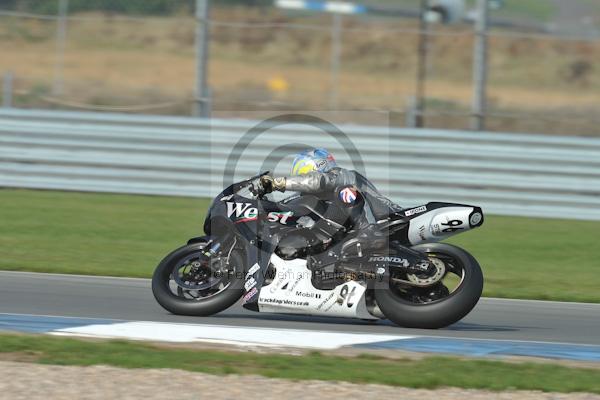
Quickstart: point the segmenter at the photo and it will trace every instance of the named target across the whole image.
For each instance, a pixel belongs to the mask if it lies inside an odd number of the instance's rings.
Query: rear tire
[[[206,298],[190,299],[176,295],[170,287],[171,274],[183,259],[203,250],[206,245],[205,241],[187,245],[175,250],[165,257],[157,267],[152,278],[152,291],[157,302],[166,310],[174,314],[192,316],[209,316],[222,311],[230,307],[239,300],[243,293],[244,279],[244,262],[241,253],[234,248],[229,257],[229,265],[233,266],[234,272],[231,276],[229,285],[222,291]]]
[[[443,243],[434,243],[414,246],[413,249],[424,253],[441,254],[454,258],[463,268],[464,276],[459,286],[447,297],[428,303],[414,303],[400,297],[391,288],[375,290],[375,298],[381,310],[386,317],[397,325],[408,328],[437,329],[446,327],[457,322],[466,316],[475,306],[481,296],[483,288],[483,277],[481,269],[477,261],[466,251],[458,247]]]

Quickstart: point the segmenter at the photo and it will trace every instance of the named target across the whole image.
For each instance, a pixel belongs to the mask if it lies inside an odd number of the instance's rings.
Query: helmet
[[[317,148],[315,149],[308,149],[296,155],[292,164],[291,173],[292,176],[299,175],[303,175],[314,171],[323,172],[327,172],[336,167],[337,165],[333,155],[323,148]]]

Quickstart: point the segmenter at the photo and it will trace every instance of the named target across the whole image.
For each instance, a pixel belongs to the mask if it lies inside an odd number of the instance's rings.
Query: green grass
[[[452,238],[449,242],[463,247],[472,253],[481,264],[486,279],[485,284],[484,295],[496,297],[592,302],[600,302],[600,261],[600,247],[597,242],[600,237],[600,222],[577,221],[571,220],[488,216],[482,228]]]
[[[185,243],[189,237],[201,235],[204,215],[209,201],[199,199],[21,190],[0,190],[0,269],[11,270],[121,276],[149,277],[160,259],[171,250]],[[483,228],[454,237],[451,241],[471,252],[481,262],[486,280],[484,296],[595,302],[600,302],[600,245],[600,222],[502,217],[488,216]]]
[[[0,190],[0,244],[1,248],[0,269],[46,272],[116,276],[149,277],[157,263],[170,251],[184,244],[188,238],[203,235],[204,213],[210,203],[206,200],[199,199],[120,195],[18,190]]]
[[[432,357],[419,360],[391,359],[370,355],[354,357],[344,357],[325,355],[314,352],[302,357],[299,356],[183,349],[169,349],[143,344],[121,341],[94,342],[63,338],[19,335],[0,335],[0,358],[3,353],[11,353],[9,358],[48,364],[89,366],[101,364],[127,368],[171,368],[219,375],[230,374],[256,374],[268,377],[301,380],[324,380],[379,384],[419,388],[455,387],[497,390],[539,390],[555,392],[585,392],[600,393],[600,369],[571,368],[548,364],[524,363],[506,363],[498,361],[463,360],[446,357]]]

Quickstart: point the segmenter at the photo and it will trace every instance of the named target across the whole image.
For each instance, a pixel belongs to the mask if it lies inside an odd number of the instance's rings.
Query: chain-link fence
[[[197,23],[193,0],[115,1],[40,0],[36,1],[0,0],[0,73],[3,77],[2,103],[6,106],[135,112],[190,115],[193,108],[197,78]],[[272,6],[272,1],[241,2],[219,1],[211,4],[208,78],[211,106],[222,115],[238,115],[240,111],[281,110],[361,110],[392,112],[392,124],[404,126],[413,114],[417,90],[418,50],[422,36],[417,19],[367,15],[354,16],[281,10]],[[495,27],[489,33],[489,67],[487,128],[493,130],[584,135],[600,135],[597,113],[600,109],[600,38],[582,35],[555,37],[541,33]],[[424,122],[427,127],[468,129],[473,91],[473,25],[464,23],[455,25],[432,25],[428,31]],[[539,11],[533,6],[548,3],[552,0],[525,0],[541,19],[549,10]],[[357,123],[372,123],[360,119],[361,113],[356,113]]]

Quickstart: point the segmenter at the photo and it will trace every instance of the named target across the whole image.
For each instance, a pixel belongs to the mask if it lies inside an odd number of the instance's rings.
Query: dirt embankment
[[[83,367],[43,365],[0,361],[0,397],[15,400],[46,400],[141,399],[145,400],[175,398],[179,400],[194,399],[205,399],[218,400],[223,399],[260,398],[265,400],[294,399],[307,399],[312,400],[321,398],[336,399],[422,400],[427,399],[447,400],[454,399],[484,400],[492,399],[545,400],[600,400],[600,396],[589,394],[562,394],[518,391],[512,392],[495,392],[449,388],[437,390],[421,390],[375,385],[363,385],[334,382],[312,381],[292,381],[254,376],[218,376],[174,370],[151,370],[137,369],[131,370],[102,366]]]

